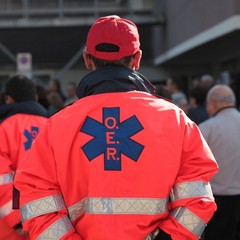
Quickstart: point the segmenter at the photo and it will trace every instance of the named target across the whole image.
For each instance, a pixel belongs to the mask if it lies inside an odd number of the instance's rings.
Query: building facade
[[[212,74],[216,80],[225,81],[231,76],[239,73],[240,67],[239,63],[240,59],[239,41],[240,35],[240,2],[237,0],[210,0],[166,0],[161,4],[166,17],[166,26],[160,26],[158,30],[159,42],[158,54],[154,57],[154,65],[163,68],[171,75],[181,75],[186,77],[192,79],[206,73]]]
[[[238,46],[240,35],[240,2],[236,0],[155,0],[0,0],[0,87],[9,76],[15,74],[21,67],[25,59],[19,60],[17,56],[22,53],[29,53],[31,57],[31,64],[27,66],[32,77],[46,83],[53,78],[58,78],[64,83],[70,80],[79,81],[86,72],[82,59],[82,51],[85,45],[85,41],[88,30],[92,23],[100,16],[116,14],[134,21],[138,25],[141,39],[141,47],[143,51],[143,58],[140,71],[153,82],[163,82],[170,76],[182,76],[187,81],[206,73],[211,74],[217,79],[227,80],[233,74],[238,74],[239,70],[240,53]]]

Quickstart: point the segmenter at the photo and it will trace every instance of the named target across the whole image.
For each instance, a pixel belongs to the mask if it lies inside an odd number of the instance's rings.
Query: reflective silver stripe
[[[62,195],[58,194],[56,195],[54,195],[39,199],[31,202],[25,205],[20,208],[22,220],[23,222],[31,218],[35,217],[52,212],[54,212],[62,209],[66,209]]]
[[[11,213],[12,211],[13,213],[12,206],[12,200],[8,202],[4,205],[0,207],[0,217],[4,217]]]
[[[9,183],[13,182],[13,175],[10,173],[6,173],[8,174],[4,174],[0,175],[0,185],[8,184]]]
[[[162,198],[85,198],[68,209],[71,221],[73,221],[79,217],[84,213],[99,214],[151,214],[153,215],[158,214],[162,214],[167,212],[167,205],[168,199]]]
[[[188,209],[184,207],[180,207],[175,209],[171,212],[171,216],[173,217],[182,225],[198,237],[200,238],[205,227],[206,227],[206,223],[197,216],[192,212]]]
[[[38,240],[56,240],[60,239],[66,234],[70,231],[73,230],[73,227],[68,217],[66,216],[63,217],[55,222],[44,231],[37,239]]]
[[[173,187],[171,192],[170,197],[172,202],[176,201],[180,199],[197,197],[206,196],[212,198],[213,198],[213,196],[210,184],[201,181],[198,181],[194,182],[185,182],[177,184]]]

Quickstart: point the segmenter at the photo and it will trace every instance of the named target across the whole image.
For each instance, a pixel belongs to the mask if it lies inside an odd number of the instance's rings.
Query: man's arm
[[[8,225],[13,228],[21,222],[20,214],[19,210],[13,210],[12,207],[12,195],[13,179],[15,171],[14,171],[11,159],[10,160],[10,155],[9,144],[6,136],[4,130],[0,124],[0,143],[1,141],[0,150],[0,216],[6,223]]]
[[[198,128],[194,123],[187,119],[184,125],[184,131],[182,151],[181,161],[181,165],[171,193],[171,212],[167,220],[162,222],[160,225],[160,229],[171,235],[172,240],[188,240],[199,239],[204,229],[216,210],[216,207],[209,182],[211,178],[217,171],[217,165],[212,153],[202,136]]]
[[[31,239],[49,239],[51,235],[57,238],[55,239],[73,239],[80,240],[81,238],[76,232],[68,216],[68,212],[64,201],[58,181],[57,168],[52,150],[50,145],[50,141],[47,127],[41,130],[41,132],[33,144],[30,152],[27,158],[22,162],[17,171],[14,182],[14,186],[20,191],[20,206],[24,230],[29,231]]]

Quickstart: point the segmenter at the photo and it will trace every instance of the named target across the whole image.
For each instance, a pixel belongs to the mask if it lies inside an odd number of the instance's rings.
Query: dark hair
[[[72,87],[77,87],[77,83],[73,81],[70,81],[69,80],[68,85],[74,86]]]
[[[98,67],[111,66],[127,66],[125,67],[129,66],[130,63],[133,57],[133,55],[125,57],[121,58],[123,59],[117,60],[105,60],[93,57],[91,54],[90,57],[94,63],[94,64],[98,69]]]
[[[91,59],[94,63],[94,64],[98,69],[98,67],[111,66],[129,66],[129,65],[135,54],[121,58],[120,60],[108,60],[100,59],[95,57],[90,54],[89,55]],[[102,44],[98,44],[96,47],[96,50],[102,52],[117,52],[119,51],[119,47],[113,44],[103,43]]]
[[[6,104],[6,99],[5,92],[1,92],[0,95],[0,106],[2,104]]]
[[[37,84],[36,89],[37,94],[38,98],[38,103],[42,105],[45,109],[48,109],[49,105],[50,105],[48,100],[47,97],[47,92],[46,88],[42,85],[41,84]]]
[[[26,77],[26,76],[19,74],[10,78],[7,82],[5,86],[5,94],[13,98],[15,102],[30,101],[35,101],[36,99],[36,87],[33,81]]]
[[[196,99],[196,103],[199,105],[201,105],[205,103],[208,90],[208,88],[201,86],[197,86],[193,88],[192,88],[189,93],[189,97],[195,98]]]
[[[59,93],[63,101],[67,100],[66,99],[66,98],[63,93],[61,87],[61,83],[59,79],[53,79],[49,81],[53,83],[54,83],[57,89],[58,95]]]
[[[61,84],[59,79],[53,79],[52,81],[56,86],[58,91],[61,91]]]

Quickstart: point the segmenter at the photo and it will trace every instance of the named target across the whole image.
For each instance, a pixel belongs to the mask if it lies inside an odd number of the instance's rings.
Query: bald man
[[[199,127],[202,133],[213,153],[219,166],[219,172],[212,178],[211,183],[213,192],[218,208],[212,219],[208,224],[205,230],[205,236],[204,240],[237,240],[236,236],[237,234],[237,228],[240,217],[240,115],[235,106],[236,103],[235,96],[231,88],[225,85],[216,85],[210,89],[207,95],[207,110],[210,117],[209,119],[199,125]]]

